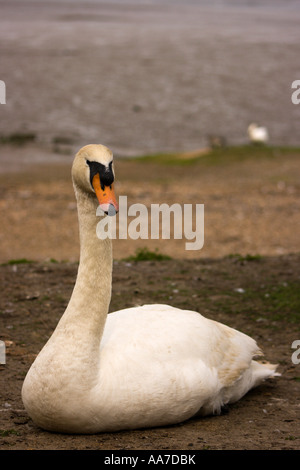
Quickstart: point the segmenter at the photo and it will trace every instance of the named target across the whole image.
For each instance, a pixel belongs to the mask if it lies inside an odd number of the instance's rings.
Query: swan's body
[[[248,134],[249,138],[252,143],[262,144],[266,144],[269,140],[269,136],[267,128],[262,126],[258,126],[257,124],[253,123],[248,126]]]
[[[260,353],[255,341],[246,335],[224,325],[205,318],[196,312],[181,310],[165,305],[148,305],[121,310],[107,315],[111,293],[112,256],[110,239],[100,241],[96,235],[96,226],[99,220],[96,216],[97,201],[94,192],[88,184],[90,179],[86,161],[93,159],[107,166],[111,155],[104,146],[87,146],[78,153],[73,164],[73,180],[78,203],[81,249],[79,270],[73,293],[67,308],[51,337],[32,365],[24,381],[22,395],[25,407],[36,424],[47,430],[72,433],[92,433],[173,424],[183,421],[197,414],[203,415],[218,413],[223,405],[238,400],[250,389],[269,377],[275,375],[275,366],[254,361],[252,357]]]

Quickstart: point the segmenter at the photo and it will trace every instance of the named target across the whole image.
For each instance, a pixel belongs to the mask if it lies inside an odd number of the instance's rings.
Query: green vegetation
[[[261,322],[269,327],[276,327],[276,322],[286,322],[292,324],[299,324],[300,320],[300,295],[299,297],[300,286],[298,282],[279,284],[267,283],[262,287],[252,286],[246,288],[220,292],[222,295],[222,300],[216,300],[211,307],[217,311],[221,310],[225,313],[232,314],[240,314],[247,315],[249,319]]]
[[[236,260],[240,262],[249,261],[260,261],[262,260],[262,256],[258,254],[254,255],[249,254],[243,255],[237,253],[235,254],[229,254],[228,257]]]
[[[0,429],[0,437],[5,437],[11,435],[19,435],[19,432],[17,430],[13,429],[4,430]]]
[[[285,283],[284,285],[280,285],[274,286],[270,289],[268,295],[265,295],[265,303],[267,308],[271,315],[272,319],[279,320],[284,320],[291,323],[296,323],[300,322],[300,285],[297,283],[291,283],[289,284]]]
[[[197,159],[197,157],[192,159],[185,158],[183,157],[179,154],[172,153],[168,154],[163,154],[159,153],[159,154],[148,155],[137,157],[134,158],[135,161],[143,163],[152,163],[166,165],[181,165],[179,166],[193,164]]]
[[[208,166],[223,165],[230,163],[251,159],[274,158],[281,157],[292,152],[300,154],[300,148],[296,147],[281,147],[265,146],[246,145],[242,146],[231,146],[213,149],[208,149],[207,152],[200,149],[198,156],[196,152],[156,154],[137,157],[133,160],[143,163],[155,163],[165,165],[177,165],[181,166],[186,165],[195,165],[200,164]]]
[[[0,143],[3,144],[8,144],[20,146],[24,145],[27,143],[31,143],[35,141],[37,136],[33,133],[12,133],[12,134],[5,136],[0,137]]]
[[[171,257],[167,255],[159,253],[157,249],[155,252],[151,251],[149,251],[146,247],[144,248],[137,249],[135,255],[130,256],[124,259],[124,261],[160,261],[167,260],[171,259]]]
[[[65,136],[55,136],[52,140],[53,144],[70,145],[72,145],[74,142],[72,138]]]
[[[29,260],[26,258],[22,258],[20,259],[14,259],[10,260],[7,262],[2,264],[2,266],[10,265],[23,264],[27,264],[35,262],[31,260]]]

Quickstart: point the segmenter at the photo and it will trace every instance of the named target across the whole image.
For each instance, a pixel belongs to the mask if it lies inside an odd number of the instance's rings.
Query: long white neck
[[[84,355],[89,363],[86,372],[99,365],[99,349],[111,298],[112,268],[112,248],[110,239],[100,240],[96,234],[96,227],[99,220],[96,216],[97,202],[96,198],[87,195],[75,186],[75,192],[77,200],[80,240],[80,262],[75,286],[67,308],[56,328],[53,339],[63,339],[70,352],[72,349],[73,359],[75,362],[78,353],[78,359]]]
[[[80,262],[75,287],[70,301],[69,308],[76,315],[77,321],[89,326],[100,333],[103,329],[111,298],[112,268],[112,248],[110,239],[100,240],[97,236],[96,231],[96,227],[99,220],[96,216],[96,212],[98,205],[96,198],[90,197],[75,187],[75,192],[77,199],[80,240]]]

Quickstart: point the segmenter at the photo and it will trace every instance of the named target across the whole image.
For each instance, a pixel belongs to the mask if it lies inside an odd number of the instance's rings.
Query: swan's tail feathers
[[[259,385],[267,379],[282,375],[276,371],[277,365],[266,362],[259,362],[253,359],[247,369],[232,383],[218,390],[214,396],[213,392],[210,397],[204,402],[198,411],[194,416],[205,416],[213,414],[219,414],[222,412],[222,408],[227,405],[237,401],[241,398],[251,389]]]
[[[276,376],[281,376],[280,372],[276,372],[278,366],[277,364],[273,364],[266,362],[260,362],[253,360],[251,364],[252,375],[253,379],[253,387],[257,386],[258,385],[266,379],[275,377]]]
[[[250,366],[239,378],[235,383],[230,386],[225,388],[222,395],[224,404],[233,403],[237,401],[245,395],[249,390],[258,386],[263,383],[267,379],[271,378],[282,375],[276,371],[278,365],[271,364],[267,362],[259,362],[255,360],[252,360]]]

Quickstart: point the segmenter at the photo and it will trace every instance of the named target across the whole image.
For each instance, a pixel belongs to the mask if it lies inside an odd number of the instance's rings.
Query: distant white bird
[[[256,143],[265,144],[269,139],[268,131],[266,127],[259,126],[255,123],[251,123],[248,127],[248,134],[249,138],[252,143]]]

